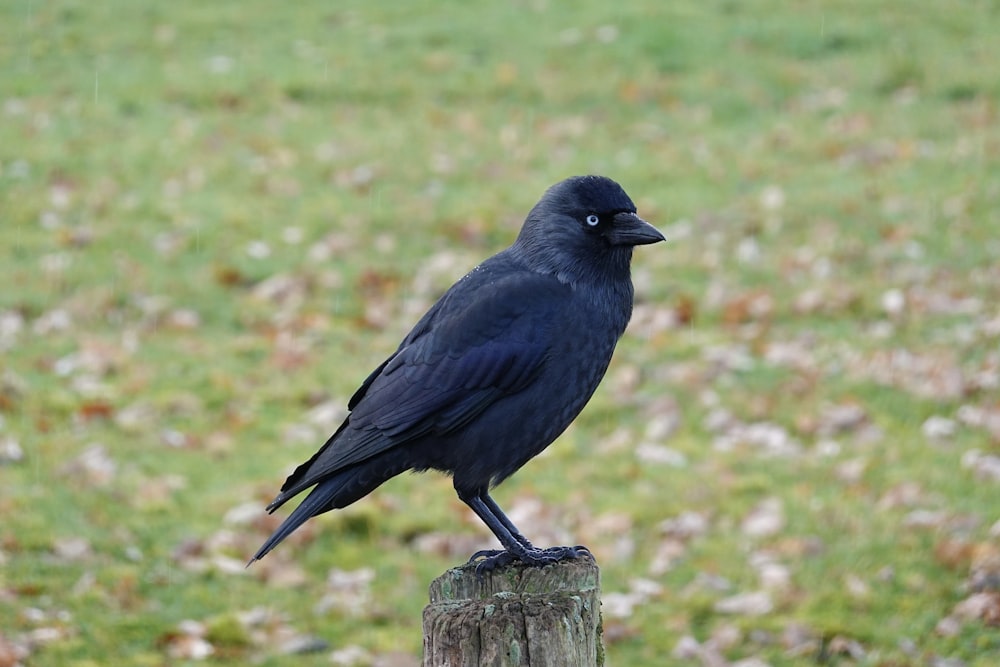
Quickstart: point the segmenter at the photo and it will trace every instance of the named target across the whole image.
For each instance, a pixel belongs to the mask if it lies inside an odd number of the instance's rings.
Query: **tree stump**
[[[424,667],[553,667],[562,665],[601,667],[605,663],[601,633],[599,568],[593,558],[581,557],[541,568],[515,563],[477,577],[474,563],[451,569],[433,581],[430,587],[430,603],[423,611]]]

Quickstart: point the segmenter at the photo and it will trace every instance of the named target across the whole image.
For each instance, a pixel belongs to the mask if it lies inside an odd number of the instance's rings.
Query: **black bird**
[[[261,547],[250,562],[257,561],[312,516],[350,505],[402,471],[435,469],[452,475],[456,493],[493,532],[504,549],[478,552],[469,561],[480,559],[480,572],[518,560],[530,565],[542,565],[587,553],[585,547],[534,548],[487,493],[554,441],[581,411],[599,385],[634,307],[630,263],[634,246],[664,241],[664,235],[636,215],[636,207],[618,183],[603,176],[572,177],[551,187],[529,213],[513,245],[483,262],[452,286],[405,337],[396,351],[370,374],[348,403],[349,416],[311,459],[296,468],[267,509],[270,513],[309,487],[313,490]]]

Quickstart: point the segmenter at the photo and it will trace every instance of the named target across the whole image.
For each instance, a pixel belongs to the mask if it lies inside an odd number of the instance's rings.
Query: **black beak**
[[[633,246],[651,244],[666,240],[662,233],[634,213],[622,212],[615,215],[613,226],[607,233],[607,238],[612,245],[624,245]]]

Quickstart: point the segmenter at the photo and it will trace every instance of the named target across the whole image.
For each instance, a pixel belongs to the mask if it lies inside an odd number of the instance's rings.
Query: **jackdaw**
[[[311,517],[350,505],[401,472],[434,469],[451,475],[457,494],[493,532],[504,549],[473,553],[480,572],[518,560],[535,567],[589,553],[583,546],[535,547],[521,534],[488,493],[490,488],[502,482],[556,439],[582,410],[601,380],[632,313],[633,299],[630,265],[633,247],[665,240],[663,234],[636,215],[635,205],[617,182],[602,176],[572,177],[549,188],[528,215],[514,244],[475,267],[452,286],[415,325],[392,355],[369,375],[348,403],[349,415],[318,452],[290,475],[267,510],[272,512],[309,487],[312,491],[267,540],[250,561],[258,560]]]

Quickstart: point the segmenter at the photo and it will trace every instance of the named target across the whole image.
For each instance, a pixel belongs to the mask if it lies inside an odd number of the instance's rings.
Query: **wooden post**
[[[578,667],[603,667],[604,653],[601,635],[599,568],[593,558],[581,557],[541,568],[515,563],[477,578],[474,563],[451,569],[433,581],[430,587],[430,603],[423,611],[424,667],[553,667],[564,665]]]

